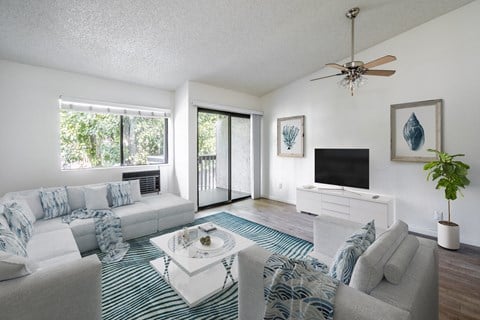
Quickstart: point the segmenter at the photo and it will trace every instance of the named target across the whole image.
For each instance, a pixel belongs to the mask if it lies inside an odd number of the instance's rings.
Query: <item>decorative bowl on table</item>
[[[199,239],[195,241],[194,245],[198,250],[207,251],[213,251],[218,250],[222,248],[224,244],[224,240],[216,236],[207,236]]]

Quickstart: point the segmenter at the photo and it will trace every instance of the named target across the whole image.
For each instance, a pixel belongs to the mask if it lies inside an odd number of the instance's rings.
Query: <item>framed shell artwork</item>
[[[443,102],[440,98],[436,100],[430,100],[398,104],[391,105],[390,113],[391,119],[391,161],[398,161],[423,162],[428,162],[436,159],[433,153],[426,151],[430,149],[442,150],[442,110]]]

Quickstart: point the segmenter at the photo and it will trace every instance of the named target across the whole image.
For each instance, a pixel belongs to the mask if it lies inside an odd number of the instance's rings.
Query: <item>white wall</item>
[[[188,158],[190,151],[189,152],[190,144],[190,129],[188,125],[188,113],[189,109],[188,90],[188,83],[185,83],[175,91],[175,105],[173,117],[174,127],[174,165],[175,185],[177,186],[179,194],[186,199],[190,199],[189,190],[190,181],[188,168],[189,164]]]
[[[180,194],[184,197],[192,201],[197,205],[197,107],[193,103],[199,101],[210,104],[238,108],[237,110],[247,109],[261,111],[260,98],[252,95],[191,81],[189,81],[177,89],[175,97],[176,101],[175,106],[175,147],[176,145],[175,168]],[[180,180],[180,170],[184,171]],[[181,152],[176,151],[181,148]],[[184,173],[188,175],[183,176]]]
[[[121,180],[121,173],[125,171],[154,169],[158,166],[60,171],[59,122],[58,101],[59,95],[120,103],[172,108],[174,99],[173,92],[116,81],[103,79],[72,73],[0,60],[0,139],[1,143],[0,166],[0,196],[7,192],[44,186],[77,185],[106,181]],[[173,165],[161,165],[162,190],[170,191],[170,182],[173,178]],[[170,147],[173,141],[173,130],[170,130]]]
[[[453,202],[453,220],[461,225],[461,242],[480,245],[480,196],[480,150],[478,142],[480,135],[480,116],[479,97],[480,43],[478,39],[480,2],[476,1],[446,15],[440,17],[358,54],[356,58],[366,62],[387,54],[394,54],[399,61],[380,67],[387,69],[396,69],[397,73],[390,78],[369,77],[368,82],[351,97],[348,91],[337,86],[338,79],[326,79],[309,83],[310,78],[336,73],[334,69],[323,69],[313,75],[300,79],[261,98],[264,111],[264,123],[263,194],[269,198],[286,200],[293,204],[296,200],[295,187],[313,183],[314,160],[313,149],[317,147],[370,147],[371,167],[371,192],[389,194],[396,196],[396,214],[398,219],[405,220],[414,231],[435,235],[436,223],[433,218],[433,210],[446,211],[446,202],[441,191],[435,191],[433,182],[426,182],[422,163],[403,163],[390,161],[390,104],[433,99],[444,99],[444,150],[453,153],[466,153],[464,161],[472,165],[469,176],[472,182],[464,193],[465,197]],[[292,116],[305,114],[305,158],[282,158],[276,156],[276,118]]]

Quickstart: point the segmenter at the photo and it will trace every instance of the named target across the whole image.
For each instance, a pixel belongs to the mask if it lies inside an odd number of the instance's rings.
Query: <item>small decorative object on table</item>
[[[200,243],[205,246],[209,246],[211,244],[211,240],[210,236],[206,235],[208,236],[202,237],[200,239]]]
[[[209,232],[214,231],[212,230],[216,230],[216,228],[214,224],[210,223],[205,223],[207,224],[203,224],[199,226],[199,229],[203,231],[208,233]]]

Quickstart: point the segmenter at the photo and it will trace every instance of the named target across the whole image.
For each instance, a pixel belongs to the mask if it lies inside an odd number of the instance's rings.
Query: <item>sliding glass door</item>
[[[198,204],[199,208],[222,204],[250,196],[250,122],[249,115],[244,115],[204,109],[198,109],[198,128],[197,138],[198,144],[198,189]]]

